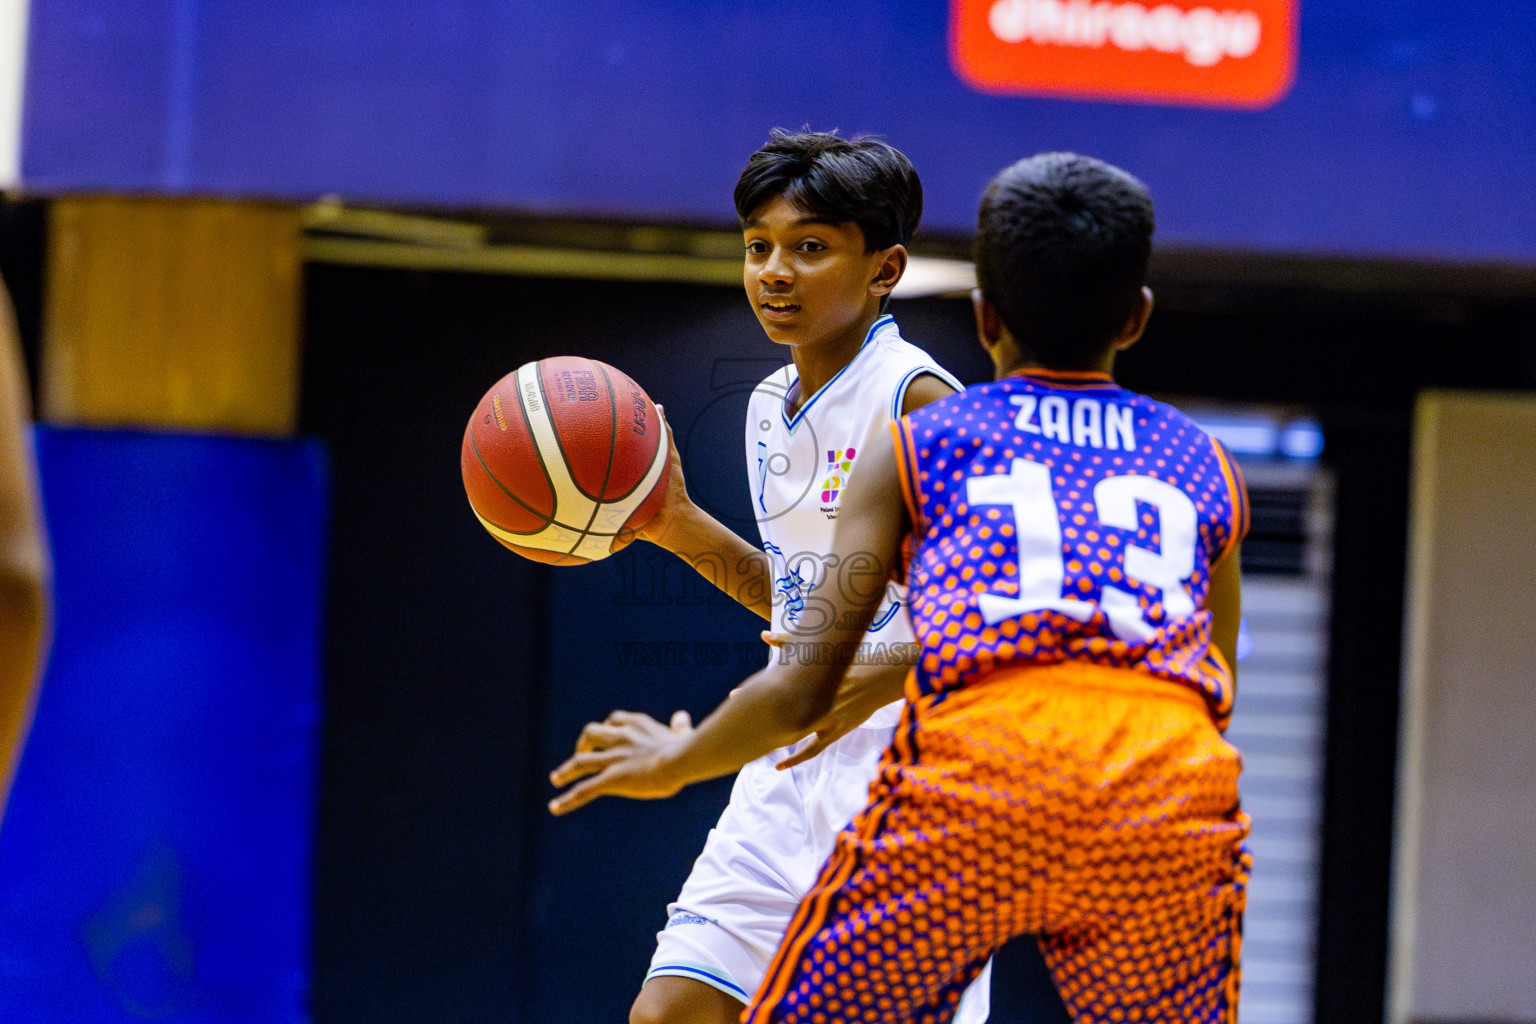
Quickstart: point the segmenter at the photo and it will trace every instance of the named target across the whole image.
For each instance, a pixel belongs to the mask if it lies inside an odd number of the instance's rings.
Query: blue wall
[[[0,840],[0,1020],[108,1024],[149,1019],[186,1024],[279,1024],[308,1020],[309,899],[320,715],[321,585],[326,507],[326,465],[317,444],[40,429],[37,452],[56,567],[55,644]]]
[[[33,0],[23,147],[23,181],[43,190],[116,189],[388,200],[447,206],[511,207],[541,213],[731,222],[728,195],[745,157],[775,124],[879,132],[912,155],[928,185],[928,229],[968,235],[977,196],[992,172],[1021,156],[1044,149],[1076,149],[1120,163],[1145,178],[1158,201],[1163,242],[1290,252],[1536,262],[1536,166],[1529,158],[1536,118],[1536,6],[1504,0],[1308,0],[1301,4],[1296,77],[1290,93],[1269,109],[1224,111],[982,95],[963,84],[949,66],[947,6],[930,0],[839,0],[771,6],[739,0],[596,0],[578,5],[468,0],[272,0]]]

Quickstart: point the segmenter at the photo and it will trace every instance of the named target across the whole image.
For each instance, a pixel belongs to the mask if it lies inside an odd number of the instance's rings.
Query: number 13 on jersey
[[[966,499],[971,506],[1004,506],[1012,511],[1017,545],[1018,595],[981,594],[977,604],[989,626],[1031,612],[1051,610],[1083,623],[1091,617],[1096,604],[1066,594],[1066,567],[1062,544],[1062,513],[1052,488],[1050,468],[1023,458],[1014,458],[1009,473],[968,478],[966,485]],[[1118,547],[1121,570],[1126,580],[1159,590],[1164,614],[1170,619],[1188,616],[1197,610],[1187,586],[1195,572],[1198,515],[1193,501],[1181,490],[1165,481],[1139,474],[1109,476],[1093,486],[1093,504],[1100,526],[1129,532],[1134,537],[1138,529],[1138,501],[1156,509],[1159,520],[1160,551],[1128,542]],[[1148,643],[1158,632],[1143,614],[1136,594],[1099,579],[1100,596],[1096,606],[1103,610],[1116,637],[1128,643]]]

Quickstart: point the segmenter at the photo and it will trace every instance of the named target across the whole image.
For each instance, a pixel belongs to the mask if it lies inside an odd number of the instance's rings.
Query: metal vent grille
[[[1309,492],[1295,488],[1261,487],[1250,484],[1249,491],[1251,515],[1250,531],[1242,546],[1243,569],[1245,574],[1258,575],[1302,576],[1307,570]]]
[[[1246,1024],[1311,1024],[1313,1013],[1326,687],[1332,497],[1328,477],[1314,466],[1281,466],[1244,460],[1241,465],[1248,480],[1253,512],[1251,533],[1243,545],[1243,614],[1254,647],[1239,667],[1237,701],[1227,737],[1243,754],[1242,800],[1254,823],[1249,845],[1255,858],[1244,931],[1240,1019]]]

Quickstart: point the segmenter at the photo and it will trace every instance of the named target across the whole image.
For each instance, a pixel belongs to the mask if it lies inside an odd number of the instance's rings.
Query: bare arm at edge
[[[43,527],[29,429],[29,394],[10,299],[0,281],[0,815],[3,809],[28,727],[48,640],[51,565]]]

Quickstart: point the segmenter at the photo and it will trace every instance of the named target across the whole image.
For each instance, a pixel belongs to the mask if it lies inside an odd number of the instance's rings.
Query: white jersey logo
[[[821,486],[821,511],[835,517],[839,497],[851,473],[858,452],[853,446],[841,449],[830,449],[826,451],[827,460],[826,475]]]

